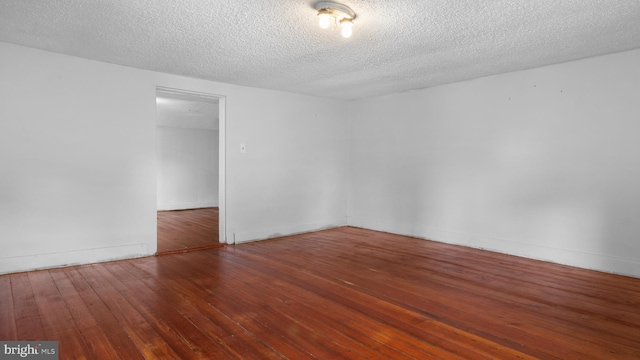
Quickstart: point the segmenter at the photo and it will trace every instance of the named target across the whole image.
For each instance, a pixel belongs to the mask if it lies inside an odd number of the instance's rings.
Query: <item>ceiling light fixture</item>
[[[331,1],[321,1],[315,4],[315,9],[318,10],[318,15],[319,26],[323,29],[327,29],[333,24],[339,24],[341,29],[341,33],[343,37],[348,38],[352,35],[353,20],[355,19],[356,15],[354,11],[347,6]]]

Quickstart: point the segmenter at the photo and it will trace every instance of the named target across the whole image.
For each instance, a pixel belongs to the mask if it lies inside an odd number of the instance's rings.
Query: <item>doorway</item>
[[[157,170],[157,254],[189,251],[220,246],[225,242],[224,225],[224,97],[165,88],[158,88],[156,92],[156,148]]]

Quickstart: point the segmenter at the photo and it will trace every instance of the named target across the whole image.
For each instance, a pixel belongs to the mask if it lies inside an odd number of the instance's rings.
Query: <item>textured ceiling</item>
[[[343,0],[357,13],[352,38],[344,39],[337,30],[323,30],[318,27],[312,0],[0,0],[0,41],[12,43],[128,66],[228,83],[341,99],[354,99],[392,93],[632,49],[640,47],[640,0]]]

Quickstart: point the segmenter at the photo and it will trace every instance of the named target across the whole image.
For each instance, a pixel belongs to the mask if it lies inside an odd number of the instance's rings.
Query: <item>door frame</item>
[[[226,143],[226,96],[222,95],[193,91],[161,86],[156,86],[156,98],[159,93],[179,95],[190,97],[197,99],[215,99],[218,101],[219,113],[219,134],[218,163],[218,185],[219,229],[219,243],[228,243],[226,232]]]

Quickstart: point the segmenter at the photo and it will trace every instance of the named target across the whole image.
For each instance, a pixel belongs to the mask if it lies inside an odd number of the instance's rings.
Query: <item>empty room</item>
[[[640,359],[640,17],[640,1],[410,1],[406,0],[338,1],[93,1],[1,0],[0,9],[0,358],[132,359]]]

